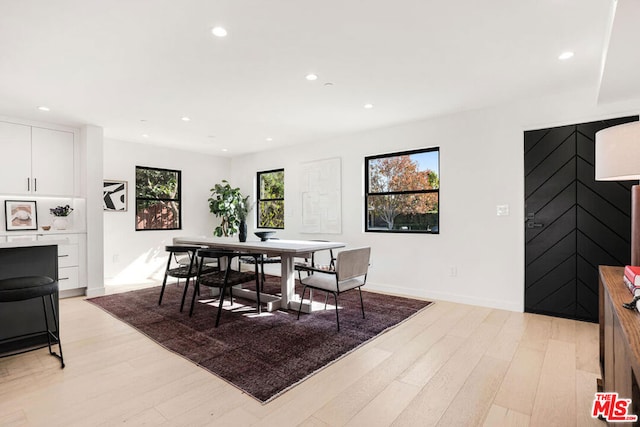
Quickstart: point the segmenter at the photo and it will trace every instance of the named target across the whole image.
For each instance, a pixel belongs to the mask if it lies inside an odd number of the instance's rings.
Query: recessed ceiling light
[[[226,152],[229,150],[227,148],[223,148],[222,150],[221,148],[221,151]]]
[[[184,116],[180,119],[183,121],[187,122],[191,120],[189,117],[185,116]]]
[[[228,34],[226,29],[222,27],[216,26],[218,27],[214,27],[211,31],[214,36],[219,37],[226,37],[227,35]]]
[[[558,59],[561,60],[566,60],[571,58],[574,56],[574,52],[570,51],[566,51],[559,55]]]
[[[141,136],[144,138],[148,138],[150,136],[147,134],[142,134]]]
[[[318,79],[318,76],[316,74],[310,73],[311,74],[307,74],[305,78],[310,81],[314,81]]]
[[[268,142],[274,141],[273,140],[273,138],[269,137],[268,137],[264,139]]]
[[[50,108],[45,106],[38,106],[37,108],[38,110],[47,112],[50,111]]]
[[[331,82],[327,82],[323,84],[325,85],[323,86],[328,87],[333,86],[333,83]]]
[[[366,109],[371,109],[373,108],[373,104],[367,103],[366,105],[365,103],[363,107]]]

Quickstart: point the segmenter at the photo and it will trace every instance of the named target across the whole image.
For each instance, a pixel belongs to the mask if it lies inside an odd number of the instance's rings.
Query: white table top
[[[321,241],[299,240],[286,240],[278,239],[263,241],[253,241],[239,242],[237,238],[193,237],[177,237],[173,239],[174,244],[181,244],[198,245],[239,250],[251,252],[267,253],[272,254],[284,254],[299,255],[322,250],[341,248],[346,246],[344,243],[331,241],[327,242]]]

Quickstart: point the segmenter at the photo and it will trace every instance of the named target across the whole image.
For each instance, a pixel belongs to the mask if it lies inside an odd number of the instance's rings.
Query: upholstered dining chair
[[[337,329],[340,330],[338,307],[338,295],[353,289],[358,289],[360,297],[362,314],[363,318],[365,318],[364,308],[361,289],[366,283],[370,258],[370,247],[363,247],[354,249],[344,250],[338,253],[335,264],[335,271],[309,267],[307,270],[314,273],[300,280],[303,287],[301,298],[301,303],[298,312],[298,320],[299,318],[305,293],[307,288],[320,290],[331,293],[335,298]]]
[[[313,273],[308,269],[309,267],[318,269],[325,270],[335,271],[335,266],[336,258],[334,254],[333,249],[326,249],[329,253],[329,264],[318,264],[318,258],[316,255],[318,251],[311,253],[310,259],[309,257],[304,258],[304,260],[295,262],[294,265],[295,270],[297,270],[299,274],[299,278],[301,281],[300,272],[305,271],[309,275]],[[326,240],[321,240],[317,239],[310,241],[319,242],[329,242]]]
[[[215,327],[218,327],[220,319],[225,296],[227,290],[229,291],[231,302],[233,301],[232,287],[238,285],[249,282],[255,281],[256,290],[257,308],[258,313],[261,313],[260,290],[260,282],[258,272],[258,258],[261,254],[245,253],[227,250],[213,249],[198,249],[197,253],[199,267],[194,290],[192,298],[189,316],[193,315],[196,295],[199,291],[200,286],[214,287],[220,289],[218,312],[216,318]],[[240,262],[237,263],[237,271],[233,267],[233,259],[242,257],[250,257],[254,258],[254,272],[244,272],[240,271]],[[217,259],[220,268],[215,271],[205,272],[206,266],[203,268],[206,259]]]
[[[328,264],[319,264],[316,254],[321,251],[312,252],[310,256],[294,262],[294,268],[298,273],[299,282],[302,280],[302,271],[308,276],[314,273],[311,269],[319,269],[325,271],[335,271],[335,264],[336,260],[333,249],[328,249],[329,255]],[[328,303],[329,292],[326,292],[325,297],[325,311]],[[320,242],[329,242],[326,240],[320,240],[316,239],[311,241]],[[309,298],[311,301],[313,298],[313,291],[310,291]]]
[[[186,279],[181,302],[180,312],[182,312],[190,280],[196,278],[199,264],[196,256],[197,250],[201,248],[200,246],[182,245],[171,245],[164,248],[169,253],[160,295],[158,305],[161,305],[168,277],[173,277],[179,280]],[[218,267],[205,265],[205,272],[215,271]]]

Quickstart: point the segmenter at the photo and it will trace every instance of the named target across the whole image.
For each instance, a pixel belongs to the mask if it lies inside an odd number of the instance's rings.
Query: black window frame
[[[283,172],[283,188],[284,186],[284,168],[280,168],[271,170],[263,171],[257,171],[257,179],[256,183],[257,187],[256,200],[257,200],[256,207],[256,227],[262,229],[278,229],[282,230],[285,228],[284,207],[285,198],[284,197],[284,187],[283,190],[283,198],[275,198],[265,199],[261,198],[261,176],[279,172]],[[266,202],[272,202],[275,201],[282,201],[283,205],[283,216],[282,220],[283,226],[281,227],[267,227],[261,226],[260,215],[261,210],[260,207],[261,203]]]
[[[161,231],[182,230],[182,199],[181,170],[143,166],[136,165],[135,186],[135,231]],[[178,206],[178,228],[138,228],[138,201],[154,201],[173,202],[177,202]],[[177,194],[177,198],[162,198],[140,197],[138,195],[138,191],[137,172],[139,169],[152,170],[156,171],[176,173],[177,175],[177,183],[178,189]]]
[[[365,176],[365,181],[364,214],[364,231],[374,233],[389,233],[412,234],[440,234],[440,170],[440,146],[432,147],[402,151],[398,152],[380,154],[365,157],[365,166],[364,170]],[[434,151],[438,153],[438,189],[413,190],[384,192],[369,192],[369,173],[370,161],[378,159],[418,154]],[[412,230],[390,229],[369,229],[369,212],[369,196],[389,195],[418,194],[431,194],[433,193],[437,194],[438,201],[437,222],[437,230]]]

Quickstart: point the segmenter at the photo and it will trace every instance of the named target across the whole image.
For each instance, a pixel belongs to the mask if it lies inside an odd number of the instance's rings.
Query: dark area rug
[[[358,291],[348,292],[340,296],[340,333],[336,327],[335,311],[331,305],[326,311],[315,311],[311,314],[302,314],[298,322],[294,311],[278,311],[257,316],[254,302],[236,298],[232,307],[226,297],[219,328],[214,328],[218,301],[199,296],[201,302],[196,305],[193,317],[188,317],[188,303],[181,314],[179,308],[183,285],[167,285],[162,306],[157,305],[160,287],[151,288],[87,299],[92,303],[137,329],[163,346],[211,372],[264,403],[366,342],[410,317],[431,304],[427,301],[363,292],[366,319],[362,319]],[[279,277],[267,276],[264,293],[278,293],[280,286]],[[316,292],[313,300],[324,302],[324,293]],[[333,304],[333,297],[329,296],[329,304]],[[203,287],[203,296],[208,289]],[[187,298],[191,298],[191,289]]]

